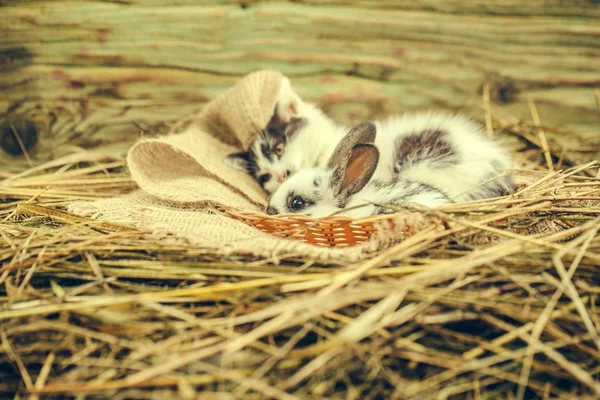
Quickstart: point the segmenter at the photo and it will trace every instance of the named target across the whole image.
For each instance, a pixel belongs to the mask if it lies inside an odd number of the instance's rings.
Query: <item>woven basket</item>
[[[273,235],[297,240],[317,246],[330,247],[348,247],[369,241],[377,234],[383,231],[390,231],[394,230],[397,235],[408,237],[417,229],[421,229],[423,224],[412,224],[408,222],[412,213],[402,214],[392,214],[382,215],[360,219],[351,219],[347,217],[330,217],[322,219],[315,219],[299,214],[283,214],[272,216],[257,212],[238,212],[231,210],[223,210],[228,216],[258,229],[263,232]],[[398,231],[398,223],[404,215],[405,217],[402,226],[402,231]]]

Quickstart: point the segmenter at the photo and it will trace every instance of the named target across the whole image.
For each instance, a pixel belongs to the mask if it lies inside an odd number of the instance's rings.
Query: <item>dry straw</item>
[[[600,394],[599,282],[597,270],[600,263],[600,184],[597,163],[571,166],[567,157],[555,172],[548,172],[537,126],[503,119],[494,114],[494,135],[507,133],[539,145],[537,152],[522,153],[525,164],[542,166],[527,174],[533,183],[511,197],[455,205],[440,211],[413,211],[436,223],[411,234],[406,239],[357,262],[310,259],[292,251],[265,258],[243,253],[228,253],[169,235],[143,231],[121,222],[96,221],[65,212],[68,203],[126,194],[135,188],[120,160],[94,153],[78,153],[17,175],[5,171],[0,186],[0,392],[8,395],[18,391],[21,398],[58,398],[87,395],[91,398],[265,398],[288,399],[349,398],[427,399],[432,398],[597,398]],[[550,138],[553,130],[544,126],[549,152],[555,161],[558,154]]]

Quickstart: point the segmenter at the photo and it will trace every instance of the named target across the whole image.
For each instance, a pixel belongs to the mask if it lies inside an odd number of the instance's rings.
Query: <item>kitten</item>
[[[288,78],[284,77],[282,82],[274,112],[267,126],[260,133],[247,151],[231,154],[226,157],[224,161],[228,165],[246,172],[256,180],[268,194],[272,193],[290,176],[301,169],[325,165],[338,142],[345,134],[344,129],[340,130],[336,123],[328,117],[313,104],[302,101],[293,89]]]

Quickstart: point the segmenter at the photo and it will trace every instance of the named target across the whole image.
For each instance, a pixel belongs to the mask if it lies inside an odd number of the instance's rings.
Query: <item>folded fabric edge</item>
[[[179,178],[196,175],[211,179],[222,185],[235,194],[242,197],[247,201],[259,209],[261,209],[265,206],[265,202],[257,198],[259,195],[251,196],[207,169],[191,154],[176,143],[172,143],[163,139],[145,139],[133,145],[127,156],[127,162],[132,178],[142,190],[165,201],[170,201],[180,203],[190,202],[190,200],[179,200],[173,197],[172,191],[165,191],[159,180],[157,180],[157,175],[169,172],[167,168],[154,167],[154,172],[150,171],[148,166],[144,166],[145,160],[152,160],[156,162],[163,157],[167,158],[167,152],[172,152],[172,159],[176,159],[181,156],[185,157],[188,161],[183,175],[178,175]],[[226,206],[233,206],[231,203]],[[169,177],[171,182],[173,177]]]

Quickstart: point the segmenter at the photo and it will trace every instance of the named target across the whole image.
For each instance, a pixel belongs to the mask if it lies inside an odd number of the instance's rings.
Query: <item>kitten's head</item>
[[[225,159],[226,164],[246,172],[260,184],[266,192],[273,193],[279,186],[283,182],[298,169],[292,161],[291,153],[295,150],[290,146],[299,130],[303,129],[306,119],[294,117],[287,123],[282,122],[275,112],[267,127],[260,132],[248,151],[231,154]]]
[[[298,95],[294,92],[288,79],[284,77],[273,115],[268,124],[260,133],[250,147],[248,151],[231,154],[225,158],[225,163],[232,167],[239,169],[251,175],[263,188],[267,193],[271,194],[290,176],[299,169],[305,167],[303,160],[307,158],[305,145],[296,139],[302,130],[308,126],[308,119],[297,112],[301,101]]]

